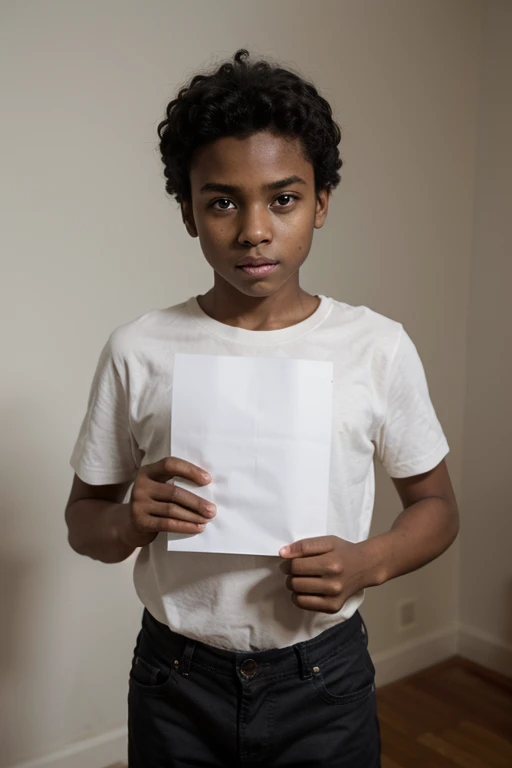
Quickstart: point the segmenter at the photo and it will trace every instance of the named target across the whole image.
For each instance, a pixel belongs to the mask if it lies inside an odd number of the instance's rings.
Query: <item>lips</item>
[[[252,264],[239,265],[237,268],[241,270],[244,273],[253,276],[264,276],[270,273],[277,267],[277,263],[262,262],[259,266],[255,266]]]
[[[240,267],[244,266],[257,267],[267,265],[275,265],[277,262],[263,258],[257,258],[255,259],[248,259],[237,266],[241,266]]]

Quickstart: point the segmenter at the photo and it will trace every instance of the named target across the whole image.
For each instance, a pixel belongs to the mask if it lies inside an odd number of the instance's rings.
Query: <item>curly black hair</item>
[[[165,171],[167,193],[174,196],[178,203],[192,200],[189,173],[193,160],[194,151],[200,146],[226,136],[247,137],[255,132],[267,129],[287,136],[300,138],[305,155],[314,167],[315,185],[316,190],[336,188],[341,179],[337,171],[343,164],[337,147],[341,138],[340,128],[333,119],[331,106],[318,92],[314,85],[293,72],[263,60],[246,63],[249,52],[240,48],[234,55],[234,63],[227,61],[210,74],[196,74],[187,86],[182,88],[166,108],[166,118],[158,124],[159,147]]]

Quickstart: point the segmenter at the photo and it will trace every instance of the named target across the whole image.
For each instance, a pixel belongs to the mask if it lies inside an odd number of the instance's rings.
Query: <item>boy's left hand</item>
[[[280,565],[280,570],[287,574],[286,587],[292,592],[291,599],[299,607],[306,610],[325,612],[331,614],[338,612],[349,597],[370,584],[368,558],[365,549],[366,542],[353,543],[332,535],[299,540],[288,546],[288,551],[281,549],[279,554],[286,559]]]

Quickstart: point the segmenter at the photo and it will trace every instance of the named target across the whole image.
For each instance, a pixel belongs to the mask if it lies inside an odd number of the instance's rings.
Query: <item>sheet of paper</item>
[[[170,455],[188,460],[209,472],[213,478],[210,484],[201,487],[185,478],[174,478],[175,484],[217,504],[217,514],[199,534],[168,534],[168,550],[266,555],[278,555],[279,547],[297,540],[326,534],[332,421],[333,362],[274,358],[176,354],[174,363]]]

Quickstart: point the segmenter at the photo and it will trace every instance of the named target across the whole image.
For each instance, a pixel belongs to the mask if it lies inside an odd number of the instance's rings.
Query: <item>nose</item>
[[[238,237],[238,242],[243,245],[256,246],[262,243],[268,243],[272,241],[272,232],[270,223],[268,210],[263,206],[254,206],[247,209],[242,217],[240,229]]]

